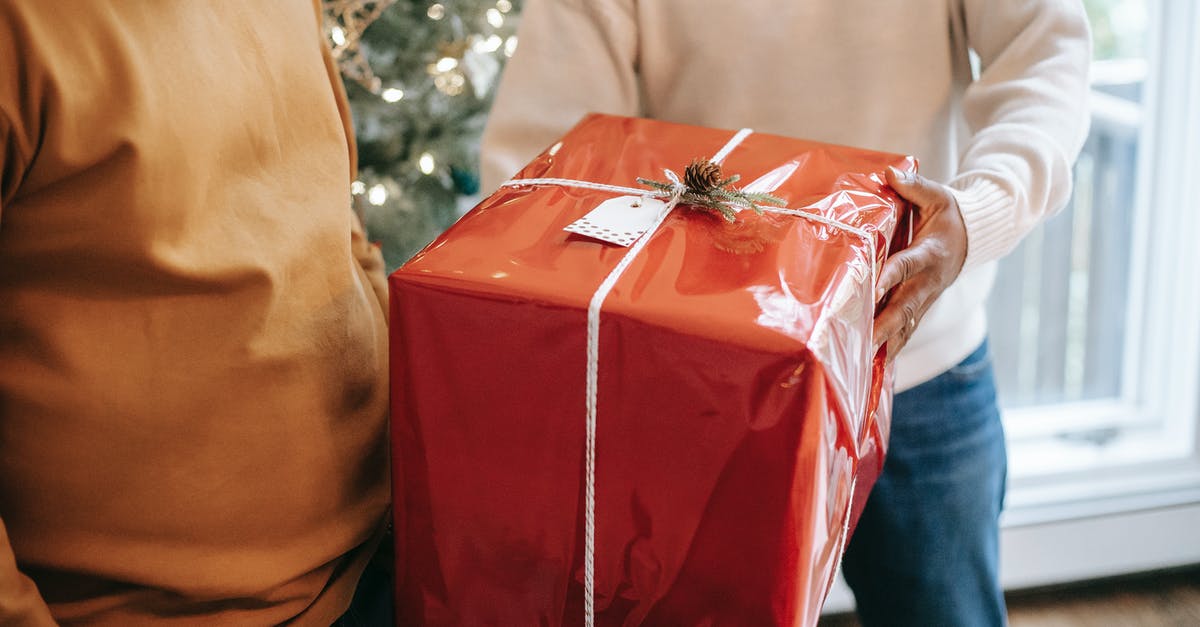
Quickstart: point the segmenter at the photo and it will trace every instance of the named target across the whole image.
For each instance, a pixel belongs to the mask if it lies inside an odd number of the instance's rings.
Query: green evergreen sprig
[[[724,176],[718,163],[703,159],[695,159],[687,166],[682,183],[686,190],[681,196],[679,203],[720,214],[729,222],[734,222],[736,214],[734,207],[750,208],[757,214],[762,215],[761,205],[784,206],[787,201],[767,193],[747,192],[731,186],[741,179],[739,175]],[[653,180],[639,177],[637,182],[663,192],[672,193],[675,189],[676,183]]]

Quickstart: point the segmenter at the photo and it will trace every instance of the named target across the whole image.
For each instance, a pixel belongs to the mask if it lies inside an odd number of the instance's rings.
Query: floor
[[[1011,627],[1200,627],[1200,568],[1189,569],[1151,575],[1094,582],[1088,584],[1014,593],[1007,596]],[[821,619],[818,627],[859,627],[858,621],[852,615],[836,615]]]

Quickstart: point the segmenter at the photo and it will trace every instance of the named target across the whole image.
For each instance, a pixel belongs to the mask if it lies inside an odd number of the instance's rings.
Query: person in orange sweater
[[[386,293],[381,256],[366,240],[349,204],[355,157],[347,104],[320,29],[320,6],[311,0],[146,3],[110,0],[70,3],[0,0],[0,626],[86,623],[92,625],[330,625],[346,612],[359,578],[385,530],[388,506]]]

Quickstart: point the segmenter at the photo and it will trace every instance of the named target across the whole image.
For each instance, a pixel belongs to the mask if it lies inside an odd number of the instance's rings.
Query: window
[[[1070,205],[1029,236],[1001,265],[989,305],[990,335],[1009,446],[1009,486],[1001,542],[1002,578],[1006,588],[1037,586],[1200,562],[1200,316],[1200,94],[1200,3],[1169,0],[1084,0],[1093,26],[1092,130],[1076,166],[1076,184]],[[852,608],[849,591],[839,582],[827,600],[827,613]]]
[[[1087,3],[1092,17],[1095,61],[1092,69],[1091,132],[1075,166],[1075,192],[1069,205],[1032,234],[1001,265],[989,307],[990,333],[994,344],[998,383],[1003,403],[1010,408],[1120,397],[1127,316],[1124,305],[1130,297],[1130,259],[1136,201],[1139,135],[1143,127],[1143,99],[1148,69],[1146,49],[1147,0],[1092,0]]]
[[[1200,4],[1168,0],[1086,0],[1094,36],[1091,133],[1075,168],[1076,183],[1071,204],[1037,230],[1002,264],[989,306],[991,336],[1010,454],[1010,485],[1006,517],[1005,580],[1010,585],[1031,585],[1200,561],[1200,542],[1191,531],[1166,543],[1129,528],[1136,516],[1159,516],[1164,530],[1200,527],[1200,402],[1200,208],[1195,186],[1200,170]],[[1095,546],[1123,547],[1096,558]]]

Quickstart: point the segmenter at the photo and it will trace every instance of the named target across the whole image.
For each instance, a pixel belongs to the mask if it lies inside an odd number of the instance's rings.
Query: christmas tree
[[[449,225],[476,200],[479,192],[478,157],[479,137],[504,60],[511,56],[517,45],[516,20],[520,0],[325,0],[326,29],[334,55],[343,71],[358,140],[359,178],[353,185],[354,202],[371,239],[381,244],[390,269],[397,267]]]

